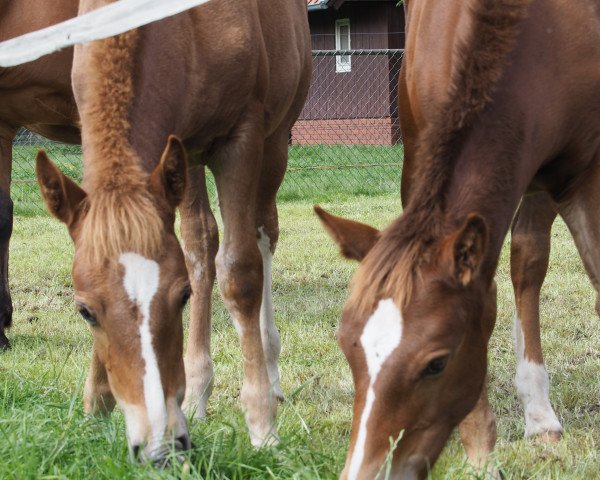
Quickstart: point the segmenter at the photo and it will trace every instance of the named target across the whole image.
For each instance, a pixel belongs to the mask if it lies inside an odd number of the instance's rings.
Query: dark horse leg
[[[516,303],[516,313],[514,321],[514,338],[518,364],[515,381],[518,393],[525,412],[525,437],[539,436],[542,440],[551,441],[560,439],[563,430],[549,400],[549,378],[544,363],[541,344],[539,308],[540,292],[547,270],[550,251],[550,231],[556,215],[555,206],[548,194],[541,192],[524,196],[513,223],[511,246],[511,271]]]
[[[10,197],[10,191],[12,160],[12,143],[15,133],[13,129],[0,127],[0,351],[8,349],[10,344],[5,334],[5,330],[11,326],[12,320],[12,303],[9,289],[8,278],[8,267],[9,243],[12,232],[13,222],[13,204]]]

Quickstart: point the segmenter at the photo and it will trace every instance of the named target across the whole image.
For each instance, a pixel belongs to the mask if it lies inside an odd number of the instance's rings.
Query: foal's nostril
[[[175,449],[177,450],[181,450],[186,451],[191,449],[191,443],[188,435],[187,434],[179,437],[175,440]]]
[[[132,447],[132,448],[134,459],[140,460],[140,453],[141,447],[138,445],[136,445]]]

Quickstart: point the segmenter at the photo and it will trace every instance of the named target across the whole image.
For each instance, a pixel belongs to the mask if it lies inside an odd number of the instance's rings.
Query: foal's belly
[[[73,130],[78,121],[77,109],[71,96],[62,93],[46,87],[30,87],[24,86],[16,89],[0,90],[0,119],[4,123],[14,127],[18,127],[26,125],[61,125],[70,126],[69,131]],[[59,133],[59,138],[53,138],[57,135],[52,135],[51,139],[64,140]],[[72,133],[66,136],[72,140]]]

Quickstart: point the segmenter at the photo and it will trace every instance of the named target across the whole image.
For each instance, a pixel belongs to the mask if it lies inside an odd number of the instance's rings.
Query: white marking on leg
[[[204,271],[204,267],[198,259],[194,252],[190,251],[186,249],[186,245],[183,239],[181,241],[181,246],[185,257],[187,258],[193,269],[191,273],[194,280],[198,282],[201,278]]]
[[[524,337],[520,319],[515,314],[513,325],[513,333],[517,358],[517,368],[515,381],[518,394],[525,410],[525,436],[528,437],[547,432],[562,432],[562,427],[550,403],[549,396],[549,377],[544,365],[526,359],[524,351]]]
[[[159,266],[157,262],[147,259],[137,253],[123,253],[118,260],[125,268],[124,287],[130,299],[137,304],[142,316],[142,321],[139,327],[142,357],[145,363],[145,369],[143,381],[144,387],[144,397],[151,436],[145,449],[150,458],[155,451],[160,449],[167,425],[167,413],[159,368],[153,345],[150,327],[150,307],[159,285]]]
[[[185,366],[187,390],[182,407],[191,418],[205,418],[207,413],[207,404],[213,388],[214,372],[214,368],[211,356],[203,352],[192,359],[188,357],[184,358]]]
[[[197,262],[194,267],[194,274],[193,272],[194,278],[197,282],[198,281],[200,280],[204,271],[204,269],[200,262]]]
[[[242,324],[237,317],[237,313],[234,306],[229,303],[228,304],[228,300],[224,298],[224,300],[229,311],[235,329],[239,339],[242,339],[244,332],[244,328]],[[226,254],[224,251],[224,247],[222,242],[218,248],[217,254],[215,258],[215,262],[218,270],[219,268],[224,269],[224,265],[226,264]]]
[[[239,338],[243,338],[242,337],[244,334],[244,329],[243,325],[236,317],[232,317],[232,321],[237,334]]]
[[[367,436],[367,423],[376,397],[374,387],[377,377],[384,363],[394,350],[399,346],[402,335],[403,321],[401,313],[391,298],[380,300],[376,309],[365,324],[360,340],[365,353],[370,380],[365,402],[359,425],[359,429],[350,464],[348,480],[356,480],[363,462]]]
[[[264,225],[258,228],[259,235],[258,246],[261,253],[263,268],[263,285],[261,306],[260,313],[260,323],[262,343],[266,361],[269,379],[275,395],[279,398],[283,398],[280,383],[280,379],[278,365],[278,359],[281,348],[279,332],[274,322],[273,313],[272,290],[272,256],[270,238],[266,235]]]
[[[228,309],[239,336],[244,364],[244,378],[240,398],[245,410],[245,416],[250,435],[251,444],[256,447],[272,445],[277,442],[275,419],[276,404],[273,396],[269,389],[270,385],[268,373],[263,363],[264,356],[256,358],[247,358],[246,356],[249,344],[258,340],[262,343],[261,338],[256,337],[257,331],[253,328],[249,328],[244,322],[245,318],[238,309],[238,306],[234,298],[228,298],[224,295],[224,301]],[[223,293],[224,281],[231,273],[228,268],[235,260],[231,252],[224,247],[224,243],[220,244],[216,258],[217,276]]]

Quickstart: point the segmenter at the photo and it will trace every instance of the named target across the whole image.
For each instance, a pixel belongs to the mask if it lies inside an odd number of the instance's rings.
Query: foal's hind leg
[[[402,166],[401,189],[401,198],[403,210],[407,206],[413,186],[415,182],[414,176],[416,167],[415,162],[415,151],[418,134],[418,130],[415,117],[411,109],[406,77],[407,62],[402,62],[399,78],[398,91],[398,108],[404,153],[404,157]]]
[[[182,245],[192,289],[188,344],[185,358],[186,386],[184,409],[196,417],[204,417],[206,413],[206,405],[213,388],[213,363],[210,353],[211,321],[211,297],[215,276],[215,258],[218,246],[218,228],[210,206],[206,188],[204,166],[195,166],[188,169],[188,182],[184,198],[180,206],[181,220]]]
[[[280,384],[278,361],[281,348],[279,333],[274,321],[272,298],[272,260],[279,236],[278,215],[276,204],[276,194],[285,174],[287,163],[288,149],[287,140],[289,128],[286,128],[274,134],[265,141],[264,154],[264,159],[257,197],[256,223],[258,242],[263,264],[263,285],[260,318],[261,337],[266,361],[269,378],[274,394],[279,400],[283,400],[283,395]]]
[[[571,194],[567,200],[556,205],[561,216],[565,221],[574,239],[575,243],[588,275],[597,293],[596,305],[595,306],[596,312],[600,317],[600,215],[598,208],[600,197],[600,165],[592,171],[586,171],[584,180],[578,183],[578,188]]]
[[[517,390],[525,412],[525,437],[537,436],[546,441],[560,440],[562,427],[550,403],[549,396],[549,378],[543,360],[540,331],[539,305],[541,288],[547,271],[550,248],[550,232],[556,213],[554,204],[546,193],[541,192],[524,197],[513,222],[511,246],[511,274],[515,295],[517,311],[514,320],[514,335],[517,364],[516,382]]]
[[[211,160],[211,167],[215,175],[224,227],[223,239],[216,258],[217,277],[224,301],[231,315],[240,339],[244,369],[244,381],[240,398],[246,410],[246,418],[253,446],[259,446],[276,441],[275,420],[277,401],[270,384],[261,336],[260,316],[263,282],[263,263],[257,241],[255,206],[262,161],[264,136],[263,129],[264,113],[260,106],[248,112],[224,145],[220,146]]]
[[[12,304],[8,281],[8,267],[9,243],[12,232],[13,222],[13,204],[10,197],[10,191],[12,160],[12,141],[14,137],[14,131],[10,129],[4,129],[0,125],[0,351],[10,348],[10,344],[5,334],[5,329],[10,327],[12,322]]]

